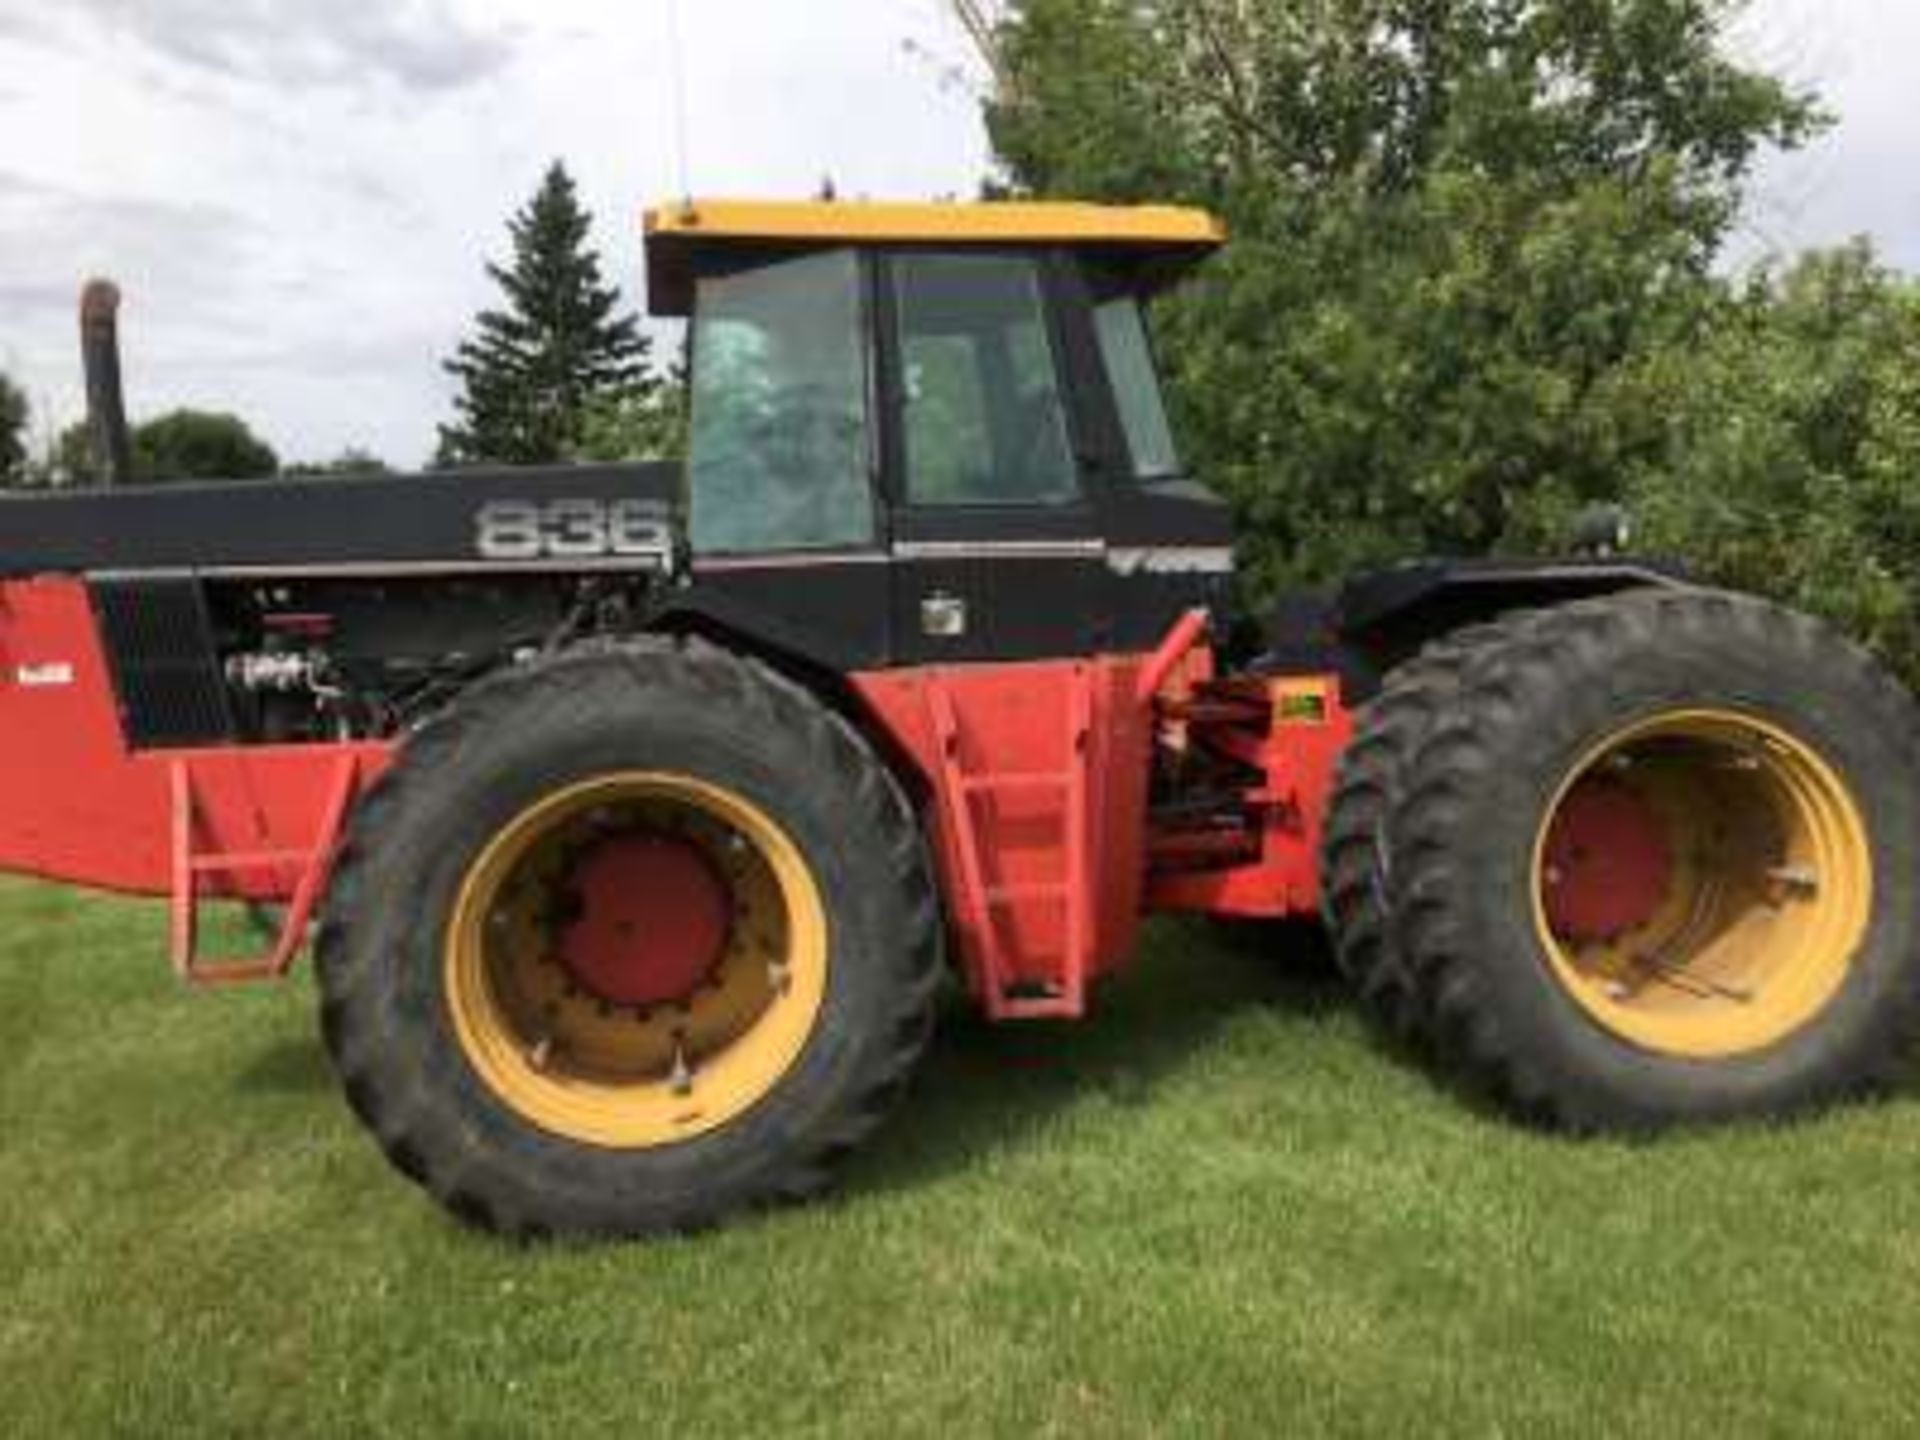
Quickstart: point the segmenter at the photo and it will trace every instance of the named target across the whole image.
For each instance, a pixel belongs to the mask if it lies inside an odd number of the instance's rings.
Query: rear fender
[[[1692,588],[1682,567],[1664,560],[1621,557],[1604,559],[1508,560],[1425,560],[1356,575],[1336,590],[1300,592],[1282,598],[1265,627],[1268,649],[1253,666],[1262,673],[1339,674],[1347,704],[1358,705],[1373,696],[1386,673],[1441,636],[1507,612],[1642,588]]]

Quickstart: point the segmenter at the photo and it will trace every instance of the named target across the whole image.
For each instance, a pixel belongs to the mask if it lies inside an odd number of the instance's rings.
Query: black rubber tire
[[[1443,1060],[1525,1117],[1575,1131],[1628,1130],[1798,1112],[1858,1094],[1895,1077],[1920,1021],[1920,913],[1913,880],[1920,862],[1920,717],[1909,694],[1862,650],[1814,620],[1751,598],[1704,590],[1632,592],[1515,617],[1472,650],[1440,720],[1417,747],[1386,820],[1393,864],[1387,878],[1390,944],[1419,990],[1418,1006]],[[1546,958],[1532,918],[1532,856],[1538,828],[1564,777],[1590,745],[1640,718],[1699,705],[1735,710],[1775,723],[1815,749],[1852,790],[1865,822],[1875,879],[1867,932],[1840,993],[1801,1028],[1763,1051],[1722,1059],[1680,1057],[1637,1048],[1593,1020],[1566,991]]]
[[[394,1164],[465,1220],[512,1235],[624,1236],[706,1227],[750,1206],[811,1196],[827,1184],[832,1163],[864,1140],[901,1092],[928,1038],[941,962],[936,897],[921,831],[900,789],[855,730],[817,699],[765,666],[697,641],[648,640],[583,648],[482,681],[413,737],[355,815],[332,881],[318,943],[324,1038],[349,1101]],[[465,868],[496,831],[544,794],[591,776],[632,769],[667,770],[722,785],[761,808],[790,835],[813,870],[828,911],[831,959],[821,1013],[797,1060],[764,1098],[718,1129],[677,1144],[633,1150],[594,1147],[549,1134],[504,1104],[466,1061],[445,1003],[442,939]]]
[[[1418,747],[1452,707],[1462,670],[1477,648],[1504,633],[1495,625],[1481,625],[1448,634],[1390,673],[1378,695],[1359,713],[1353,738],[1341,757],[1321,842],[1322,913],[1337,965],[1369,1017],[1395,1043],[1421,1045],[1427,1023],[1412,976],[1392,937],[1387,900],[1392,861],[1387,823]]]

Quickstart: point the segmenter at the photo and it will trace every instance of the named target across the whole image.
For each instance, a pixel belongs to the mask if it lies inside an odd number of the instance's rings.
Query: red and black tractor
[[[1162,403],[1143,305],[1222,242],[1207,215],[1155,207],[712,203],[668,207],[649,218],[652,307],[691,322],[692,439],[687,463],[69,493],[0,501],[0,866],[171,902],[173,963],[194,982],[281,976],[313,935],[325,1041],[348,1099],[394,1164],[458,1214],[511,1233],[631,1234],[685,1227],[821,1188],[907,1085],[950,972],[993,1020],[1079,1017],[1151,912],[1326,917],[1356,990],[1384,1027],[1537,1122],[1585,1132],[1783,1114],[1868,1091],[1898,1064],[1920,1009],[1920,729],[1910,697],[1857,647],[1805,617],[1629,560],[1407,565],[1283,606],[1262,647],[1231,644],[1232,538],[1227,508],[1184,470]],[[206,899],[278,904],[271,952],[236,962],[203,958],[196,926]]]

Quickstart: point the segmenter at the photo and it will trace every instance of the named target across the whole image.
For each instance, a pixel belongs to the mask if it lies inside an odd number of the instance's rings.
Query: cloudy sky
[[[187,403],[244,412],[287,457],[323,457],[355,444],[408,464],[428,454],[448,396],[437,366],[489,293],[480,263],[551,157],[566,157],[600,219],[600,241],[616,280],[638,292],[640,207],[690,185],[701,194],[807,195],[830,173],[843,193],[926,197],[971,191],[987,162],[971,95],[955,73],[967,54],[940,0],[679,0],[688,143],[679,146],[666,0],[0,0],[0,367],[23,381],[45,421],[72,419],[80,408],[73,307],[80,281],[98,272],[123,283],[130,401],[137,415]],[[1909,68],[1920,47],[1920,5],[1911,0],[1758,0],[1740,43],[1769,66],[1824,89],[1842,124],[1815,152],[1773,165],[1741,238],[1747,255],[1871,232],[1898,262],[1920,270],[1920,113]]]

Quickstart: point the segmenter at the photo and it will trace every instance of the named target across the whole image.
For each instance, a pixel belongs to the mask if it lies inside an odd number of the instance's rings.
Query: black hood
[[[108,571],[187,571],[255,574],[531,571],[662,567],[680,533],[681,467],[670,462],[465,470],[418,475],[180,484],[0,496],[0,574],[11,576]]]

